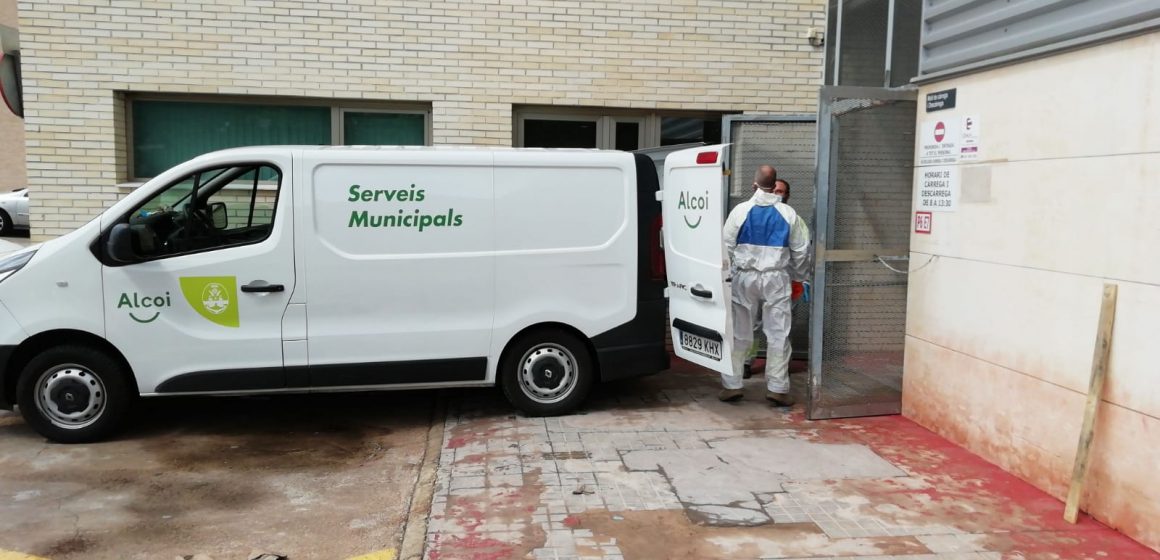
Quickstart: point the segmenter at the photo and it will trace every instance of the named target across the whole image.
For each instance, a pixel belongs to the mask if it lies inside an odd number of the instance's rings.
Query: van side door
[[[492,341],[495,293],[493,158],[489,151],[383,149],[315,150],[303,157],[302,203],[311,212],[301,220],[300,249],[305,273],[309,384],[316,390],[343,387],[388,387],[485,383]]]
[[[277,153],[260,160],[209,164],[166,184],[131,211],[121,216],[110,216],[104,226],[102,254],[107,339],[123,352],[134,372],[142,394],[273,390],[285,388],[282,346],[282,320],[295,285],[293,222],[292,156]],[[132,255],[126,262],[124,251],[113,252],[107,240],[118,232],[132,243],[123,249]]]

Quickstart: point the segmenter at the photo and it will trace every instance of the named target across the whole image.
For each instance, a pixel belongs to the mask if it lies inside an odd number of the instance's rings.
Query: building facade
[[[953,108],[917,110],[917,175],[933,168],[948,171],[957,202],[924,216],[910,242],[912,269],[908,297],[903,400],[904,414],[1062,500],[1068,495],[1089,387],[1103,285],[1119,286],[1109,368],[1096,425],[1081,509],[1154,549],[1160,550],[1160,489],[1155,480],[1160,451],[1160,385],[1152,346],[1160,313],[1160,261],[1152,257],[1160,241],[1160,189],[1160,130],[1154,122],[1160,107],[1160,7],[1153,2],[1060,3],[1052,9],[1009,18],[999,28],[986,28],[988,18],[1010,8],[1003,2],[976,0],[968,11],[949,12],[928,4],[920,104],[933,92],[954,92]],[[950,141],[961,158],[925,166],[925,146]],[[915,188],[915,211],[923,211],[920,179]],[[961,132],[968,118],[974,121],[974,135]]]
[[[540,0],[492,0],[476,2],[342,1],[307,2],[211,1],[191,3],[49,0],[19,3],[22,47],[29,183],[33,191],[33,236],[50,237],[68,232],[165,167],[206,151],[240,144],[464,144],[514,146],[568,146],[632,149],[695,141],[719,141],[721,116],[728,113],[812,114],[822,78],[824,51],[806,39],[811,30],[825,30],[824,0],[757,2],[706,0],[591,2]]]

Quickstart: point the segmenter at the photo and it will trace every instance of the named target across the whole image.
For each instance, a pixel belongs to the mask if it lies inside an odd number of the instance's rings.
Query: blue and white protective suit
[[[753,341],[753,326],[760,313],[767,340],[766,375],[767,391],[788,394],[790,387],[788,368],[791,352],[789,335],[792,321],[791,305],[792,281],[805,281],[808,268],[809,229],[804,219],[800,218],[792,207],[781,202],[781,196],[758,189],[752,198],[735,207],[728,216],[723,233],[727,252],[731,260],[732,280],[733,341],[731,374],[722,374],[722,382],[725,389],[741,389],[743,381],[743,366],[747,352]]]

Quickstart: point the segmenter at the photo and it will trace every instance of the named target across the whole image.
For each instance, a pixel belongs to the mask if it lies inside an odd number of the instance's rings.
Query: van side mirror
[[[226,203],[222,202],[214,202],[209,204],[209,209],[213,228],[219,230],[223,230],[227,228],[228,224],[228,209]]]
[[[129,224],[125,223],[115,225],[110,231],[106,245],[106,252],[110,259],[119,263],[129,263],[134,262],[139,259],[133,248],[132,235],[133,233]]]

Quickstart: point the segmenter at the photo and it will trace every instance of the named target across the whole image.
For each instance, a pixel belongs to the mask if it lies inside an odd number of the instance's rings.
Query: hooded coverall
[[[768,342],[765,374],[768,392],[787,394],[790,388],[788,368],[791,351],[789,335],[792,321],[791,307],[792,281],[806,281],[808,265],[809,230],[805,222],[789,205],[782,203],[779,195],[757,190],[751,199],[735,207],[727,218],[723,234],[732,272],[733,341],[731,373],[722,373],[722,383],[725,389],[741,389],[743,382],[743,365],[749,348],[753,341],[753,327],[756,317],[761,314],[764,332]]]

